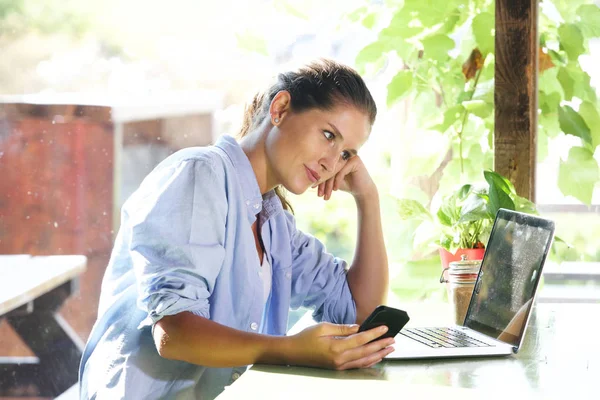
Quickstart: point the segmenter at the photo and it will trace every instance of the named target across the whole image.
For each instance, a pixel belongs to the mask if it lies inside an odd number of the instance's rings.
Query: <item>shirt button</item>
[[[246,200],[246,205],[250,205],[250,201],[248,200]]]
[[[240,377],[240,374],[238,372],[234,372],[232,375],[232,380],[235,381]]]
[[[287,272],[286,271],[285,276],[287,279],[291,279],[292,274],[291,272]]]
[[[255,204],[254,207],[256,209],[257,209],[261,206],[259,204]]]
[[[256,331],[258,328],[258,324],[256,322],[252,322],[250,326],[252,330]]]

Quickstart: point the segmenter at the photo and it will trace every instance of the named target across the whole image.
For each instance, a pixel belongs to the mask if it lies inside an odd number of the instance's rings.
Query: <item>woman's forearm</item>
[[[358,215],[358,229],[356,250],[353,262],[348,274],[348,282],[357,307],[357,323],[361,323],[371,312],[377,306],[385,302],[387,296],[389,276],[387,255],[383,236],[380,210],[379,195],[375,189],[367,195],[360,197],[355,197]]]
[[[375,340],[386,332],[381,327],[358,333],[358,325],[339,325],[328,323],[322,323],[311,326],[292,336],[268,336],[236,330],[190,313],[185,312],[171,316],[167,316],[156,323],[153,332],[154,342],[159,353],[162,357],[210,367],[225,368],[259,363],[266,364],[301,365],[337,369],[347,369],[368,367],[378,362],[393,350],[390,346],[394,342],[390,339]]]
[[[165,317],[156,323],[153,332],[154,341],[159,354],[165,358],[183,361],[203,366],[219,368],[241,366],[257,363],[276,364],[286,364],[293,362],[289,348],[291,338],[263,335],[237,330],[187,312]]]

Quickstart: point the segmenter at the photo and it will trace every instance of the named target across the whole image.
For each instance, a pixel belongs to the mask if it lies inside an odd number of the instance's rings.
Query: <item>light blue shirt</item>
[[[187,311],[239,330],[285,336],[289,308],[313,307],[315,319],[337,323],[355,323],[356,309],[346,278],[347,265],[343,260],[333,257],[317,239],[298,230],[293,215],[283,209],[280,201],[273,191],[262,196],[248,158],[233,138],[224,135],[215,146],[184,149],[170,156],[155,168],[123,206],[121,225],[103,281],[98,316],[83,354],[79,374],[82,399],[212,399],[247,368],[210,368],[162,358],[155,348],[151,331],[154,324],[163,317]],[[272,266],[272,289],[268,299],[264,299],[260,264],[251,227],[258,216],[266,255]]]

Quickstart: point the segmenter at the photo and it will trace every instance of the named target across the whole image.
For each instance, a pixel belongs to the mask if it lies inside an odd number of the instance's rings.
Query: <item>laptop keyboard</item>
[[[414,328],[410,329],[404,329],[398,333],[433,348],[438,348],[442,347],[449,348],[472,347],[489,347],[493,345],[477,340],[463,332],[452,328]]]

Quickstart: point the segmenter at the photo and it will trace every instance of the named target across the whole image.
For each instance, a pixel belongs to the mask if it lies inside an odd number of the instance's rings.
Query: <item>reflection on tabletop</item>
[[[442,359],[406,360],[385,360],[374,367],[366,370],[335,371],[313,368],[287,366],[255,365],[223,393],[218,399],[223,400],[233,399],[243,393],[245,398],[275,399],[285,393],[286,398],[326,398],[330,395],[336,398],[361,398],[360,394],[384,396],[400,392],[413,398],[430,398],[444,394],[446,399],[480,397],[484,394],[486,399],[507,397],[541,399],[597,399],[596,381],[600,375],[600,347],[591,345],[596,339],[600,326],[600,318],[591,317],[600,315],[600,304],[564,304],[546,303],[535,304],[523,345],[518,354],[509,356]],[[407,326],[436,326],[450,323],[452,318],[447,303],[398,304],[394,303],[396,307],[406,310],[411,318]],[[290,330],[292,334],[312,323],[308,313]]]

